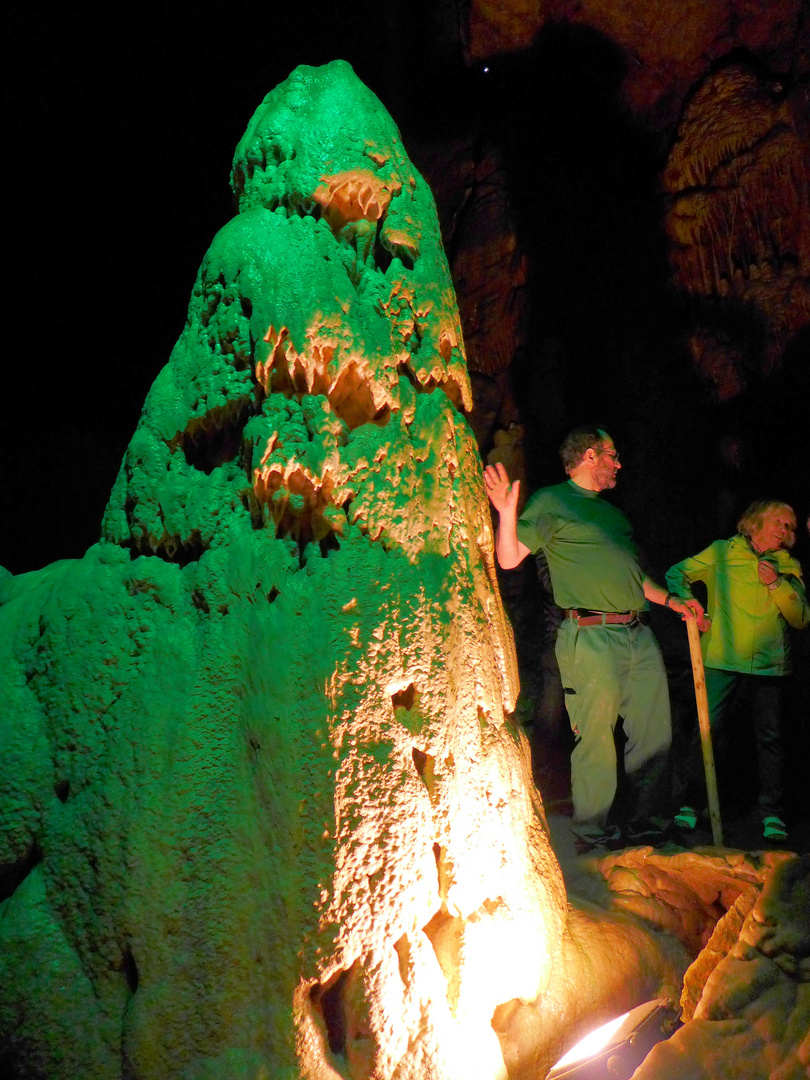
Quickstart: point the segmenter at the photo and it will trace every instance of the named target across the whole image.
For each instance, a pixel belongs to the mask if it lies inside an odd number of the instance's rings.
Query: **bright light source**
[[[669,1037],[680,1024],[679,1011],[663,1000],[648,1002],[609,1022],[587,1035],[558,1062],[548,1075],[547,1080],[628,1080],[656,1043]]]
[[[610,1039],[613,1034],[623,1023],[630,1013],[626,1013],[611,1020],[587,1034],[556,1063],[555,1068],[559,1068],[595,1055]]]

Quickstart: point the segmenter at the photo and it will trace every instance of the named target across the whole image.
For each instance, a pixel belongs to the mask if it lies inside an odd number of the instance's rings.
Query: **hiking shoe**
[[[597,839],[588,839],[580,837],[575,837],[574,844],[577,855],[591,855],[598,856],[605,855],[620,850],[623,846],[622,842],[620,838],[605,837]]]
[[[674,818],[674,825],[679,829],[686,831],[692,831],[696,828],[697,822],[697,814],[695,810],[688,806],[682,806]],[[772,821],[777,819],[768,819]]]
[[[763,836],[766,840],[779,842],[788,840],[787,830],[785,823],[777,816],[768,816],[763,819]]]

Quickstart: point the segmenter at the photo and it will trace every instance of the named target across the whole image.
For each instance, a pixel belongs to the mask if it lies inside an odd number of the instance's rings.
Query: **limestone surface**
[[[806,133],[810,111],[810,101],[802,86],[787,93],[779,80],[766,80],[745,65],[735,64],[706,76],[685,110],[661,182],[667,197],[666,227],[675,287],[694,296],[746,305],[767,331],[764,346],[765,375],[777,365],[788,341],[810,321],[810,185],[808,181]],[[746,388],[751,363],[741,350],[732,350],[722,332],[698,325],[690,341],[695,365],[720,398],[732,398]]]
[[[511,720],[516,691],[512,642],[494,581],[492,534],[474,438],[458,407],[470,402],[459,320],[430,191],[408,161],[393,122],[345,62],[298,70],[262,102],[235,154],[232,180],[240,213],[216,235],[193,288],[185,330],[150,392],[109,502],[100,542],[84,556],[2,582],[2,752],[0,756],[0,1057],[22,1078],[366,1077],[505,1076],[502,1049],[490,1020],[500,1003],[542,996],[561,942],[566,898],[529,771],[525,741]]]
[[[783,860],[769,877],[746,917],[737,938],[710,974],[692,1018],[666,1042],[657,1045],[634,1075],[634,1080],[722,1080],[733,1076],[737,1080],[801,1080],[810,1073],[810,856]]]
[[[631,0],[471,0],[467,48],[473,59],[529,47],[543,26],[566,21],[591,28],[613,43],[621,52],[626,65],[621,96],[634,112],[652,117],[661,124],[673,121],[691,88],[713,64],[733,51],[757,53],[771,69],[807,71],[806,28],[802,0],[778,0],[764,5],[743,0],[691,0],[678,6]]]

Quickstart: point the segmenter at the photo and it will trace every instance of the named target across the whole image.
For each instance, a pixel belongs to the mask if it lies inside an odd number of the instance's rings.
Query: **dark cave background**
[[[528,259],[525,332],[506,376],[473,372],[476,409],[501,408],[500,419],[475,424],[485,458],[504,415],[523,426],[527,489],[561,479],[556,447],[571,426],[596,419],[614,435],[624,465],[615,497],[630,516],[654,577],[719,536],[731,535],[739,512],[755,497],[782,498],[794,505],[803,524],[810,511],[810,432],[810,335],[806,327],[767,378],[759,361],[764,333],[751,308],[684,299],[670,285],[659,178],[675,130],[646,127],[622,105],[619,91],[626,63],[618,48],[593,29],[560,23],[542,29],[530,50],[481,62],[463,61],[464,6],[455,0],[383,4],[274,6],[219,2],[108,8],[82,2],[48,11],[18,4],[7,11],[6,134],[12,194],[6,205],[10,288],[5,316],[6,388],[1,438],[3,519],[0,564],[15,574],[35,570],[59,558],[78,557],[98,538],[100,518],[147,391],[180,334],[198,265],[214,234],[234,213],[228,181],[232,152],[259,101],[297,65],[346,58],[394,116],[412,158],[434,187],[450,253],[458,207],[441,194],[460,138],[475,154],[494,149],[500,160],[517,236]],[[693,368],[685,337],[698,318],[744,352],[748,366],[746,391],[720,405]],[[790,722],[792,746],[810,751],[807,633],[801,641]],[[504,584],[520,639],[528,620],[519,597],[534,586],[534,567]],[[539,629],[528,629],[521,645],[527,695],[540,694],[543,679],[534,659]],[[673,621],[654,615],[670,664],[682,673],[685,646]],[[810,545],[802,524],[796,554],[809,566]]]

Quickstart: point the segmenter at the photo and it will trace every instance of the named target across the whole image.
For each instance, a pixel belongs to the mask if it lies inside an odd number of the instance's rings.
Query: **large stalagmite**
[[[516,690],[511,640],[493,581],[492,539],[474,440],[457,406],[470,401],[458,317],[431,194],[408,160],[391,119],[345,63],[300,69],[264,100],[236,152],[232,179],[241,212],[215,237],[194,287],[185,330],[150,393],[109,503],[101,541],[84,557],[6,582],[2,647],[10,741],[1,760],[4,909],[0,933],[0,1015],[3,1050],[26,1076],[73,1077],[333,1076],[328,1060],[352,1077],[491,1077],[502,1073],[501,1049],[490,1020],[498,1004],[543,993],[561,937],[565,906],[562,881],[526,771],[525,746],[509,718]]]

